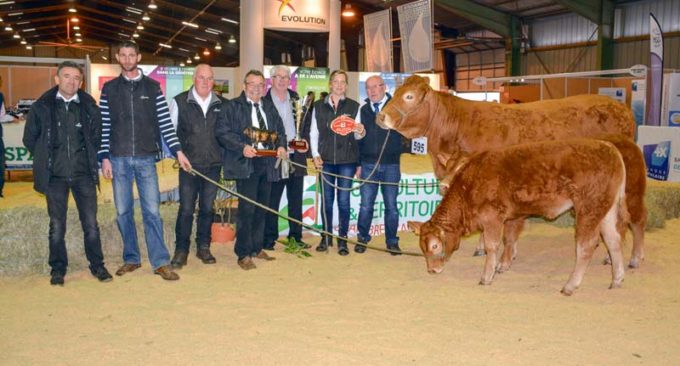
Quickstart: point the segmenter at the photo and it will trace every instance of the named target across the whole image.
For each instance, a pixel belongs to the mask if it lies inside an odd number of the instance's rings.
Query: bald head
[[[384,80],[378,75],[373,75],[368,78],[365,83],[366,90],[370,101],[374,103],[380,102],[385,96],[386,92],[386,88]]]
[[[209,97],[212,91],[214,83],[214,74],[212,69],[210,65],[206,64],[200,64],[196,66],[193,77],[194,87],[197,93],[201,98],[205,99]]]

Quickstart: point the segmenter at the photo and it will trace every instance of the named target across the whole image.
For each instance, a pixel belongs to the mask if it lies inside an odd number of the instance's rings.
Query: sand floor
[[[395,257],[374,251],[342,257],[333,252],[302,259],[276,250],[276,262],[257,262],[257,270],[246,272],[237,267],[231,244],[213,248],[219,263],[205,266],[192,256],[179,282],[166,282],[151,273],[147,262],[142,269],[108,283],[99,283],[86,272],[68,273],[65,287],[51,287],[47,275],[0,279],[0,345],[2,365],[56,364],[61,365],[105,365],[162,363],[172,365],[492,365],[680,365],[680,313],[680,238],[680,220],[671,220],[665,228],[647,234],[647,258],[640,269],[627,271],[623,289],[607,290],[611,276],[609,267],[598,264],[605,251],[599,247],[580,288],[571,298],[558,293],[570,273],[574,257],[573,230],[531,222],[521,239],[518,258],[509,272],[499,275],[491,286],[478,286],[483,259],[470,257],[478,237],[469,237],[441,275],[428,275],[422,257]],[[417,250],[415,236],[404,232],[401,236],[403,249]],[[109,268],[113,270],[120,264],[120,258],[109,258]]]

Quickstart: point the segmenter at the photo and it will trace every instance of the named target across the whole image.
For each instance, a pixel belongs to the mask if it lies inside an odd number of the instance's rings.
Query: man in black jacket
[[[306,109],[297,111],[293,105],[299,101],[299,94],[289,88],[291,72],[286,65],[276,65],[270,71],[272,86],[264,99],[274,105],[283,123],[287,142],[293,141],[298,135],[303,140],[308,141],[309,129],[309,121],[311,121],[311,113],[305,113]],[[290,175],[272,183],[269,205],[271,209],[278,211],[284,187],[286,191],[288,205],[288,215],[293,219],[302,221],[302,203],[304,184],[304,178],[307,172],[306,167],[294,166],[294,170]],[[266,215],[264,249],[273,250],[279,235],[278,223],[280,218],[276,215],[270,213]],[[289,220],[288,240],[294,240],[305,248],[311,247],[302,241],[302,225]],[[301,151],[289,149],[289,158],[294,162],[306,166],[307,150]],[[295,123],[300,116],[300,127]]]
[[[280,178],[275,166],[276,157],[258,156],[258,150],[276,150],[276,155],[280,158],[285,158],[287,154],[286,149],[285,131],[279,115],[274,106],[269,102],[263,99],[265,84],[264,76],[259,70],[249,70],[244,79],[244,90],[239,97],[232,100],[227,113],[228,118],[216,125],[216,135],[219,142],[224,148],[223,171],[225,179],[236,179],[238,193],[266,207],[270,198],[271,182]],[[243,199],[239,199],[235,252],[238,258],[238,265],[245,270],[257,268],[252,260],[253,257],[266,260],[274,260],[263,249],[265,210]],[[246,129],[265,131],[270,134],[276,132],[277,138],[272,142],[255,142],[244,133]]]
[[[360,179],[384,182],[388,184],[366,183],[360,187],[361,201],[358,219],[358,241],[362,243],[368,243],[371,239],[370,231],[378,188],[381,189],[385,212],[384,220],[387,249],[391,251],[391,255],[400,255],[397,233],[399,218],[397,203],[398,185],[400,178],[400,159],[403,136],[394,130],[386,130],[379,127],[375,122],[375,118],[391,97],[386,91],[385,81],[379,76],[375,75],[368,78],[365,84],[368,97],[360,110],[361,120],[365,125],[366,133],[365,137],[359,141]],[[366,246],[356,245],[354,249],[356,253],[362,253],[366,250]]]
[[[222,150],[215,136],[215,127],[218,121],[227,118],[222,109],[227,105],[213,92],[214,76],[212,68],[206,64],[198,64],[195,69],[193,77],[194,84],[189,90],[179,94],[172,101],[170,107],[170,117],[177,130],[177,135],[185,153],[192,163],[192,169],[201,173],[216,181],[219,180],[222,158]],[[187,263],[194,212],[197,199],[199,203],[199,212],[197,216],[196,233],[197,257],[205,264],[217,263],[210,251],[211,237],[211,226],[214,214],[213,205],[217,192],[217,187],[198,176],[179,170],[179,200],[180,204],[175,228],[176,238],[175,252],[171,262],[173,268],[179,269]]]
[[[84,237],[85,252],[90,265],[90,272],[102,282],[112,281],[112,277],[104,266],[100,235],[96,217],[97,211],[97,201],[96,188],[98,184],[98,175],[97,152],[100,145],[101,115],[93,98],[80,89],[83,77],[82,69],[78,64],[67,61],[58,66],[55,82],[59,85],[47,91],[31,106],[24,131],[23,142],[33,156],[34,189],[46,196],[48,213],[50,218],[49,241],[49,264],[51,268],[51,285],[63,285],[68,263],[65,241],[66,221],[69,192],[73,194],[79,214]]]

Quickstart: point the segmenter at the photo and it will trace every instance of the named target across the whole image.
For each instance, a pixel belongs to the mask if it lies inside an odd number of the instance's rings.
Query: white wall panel
[[[597,39],[597,34],[595,33],[597,26],[585,18],[574,14],[568,14],[559,16],[535,20],[530,26],[530,41],[531,47],[537,47],[552,46],[584,42]]]
[[[680,31],[680,0],[652,0],[620,5],[616,7],[621,13],[619,18],[620,22],[615,25],[614,38],[636,36],[649,34],[649,13],[652,12],[659,22],[663,32],[673,32]]]

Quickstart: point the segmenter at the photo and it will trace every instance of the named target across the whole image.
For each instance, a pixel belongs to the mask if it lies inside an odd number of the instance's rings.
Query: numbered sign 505
[[[416,138],[412,139],[411,148],[411,153],[419,155],[423,155],[427,154],[427,137],[418,137],[420,138]]]

